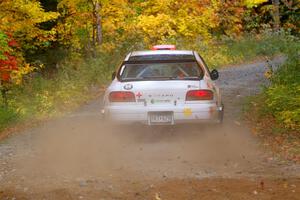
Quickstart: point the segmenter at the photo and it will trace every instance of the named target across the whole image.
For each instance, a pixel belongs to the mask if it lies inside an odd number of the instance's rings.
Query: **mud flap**
[[[221,104],[221,108],[220,106],[219,111],[218,115],[220,116],[218,116],[219,120],[219,123],[222,124],[223,123],[224,111],[224,104]]]
[[[106,120],[105,111],[104,109],[101,109],[101,113],[100,114],[101,120]]]

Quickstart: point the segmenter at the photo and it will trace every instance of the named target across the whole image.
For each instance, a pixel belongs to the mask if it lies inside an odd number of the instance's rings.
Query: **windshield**
[[[198,80],[203,78],[203,72],[196,62],[185,62],[181,63],[153,63],[131,64],[127,64],[123,65],[120,71],[120,78],[122,81],[151,80],[190,80],[190,79],[194,80]]]

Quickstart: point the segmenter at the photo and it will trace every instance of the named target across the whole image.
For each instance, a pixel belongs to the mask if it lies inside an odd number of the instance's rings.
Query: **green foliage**
[[[1,107],[0,105],[0,131],[7,127],[8,125],[13,123],[17,121],[18,120],[18,116],[16,112],[12,109],[4,107]]]
[[[8,39],[7,35],[0,30],[0,60],[5,59],[6,59],[6,55],[5,57],[4,53],[10,51],[10,48],[8,44]]]
[[[268,1],[269,0],[245,0],[245,2],[244,2],[247,7],[250,8],[256,7],[261,4]]]
[[[300,45],[299,40],[294,42],[294,47],[291,54],[287,55],[289,56],[287,62],[282,66],[279,69],[272,78],[272,84],[265,92],[267,98],[266,100],[266,104],[269,109],[269,111],[279,122],[283,124],[286,128],[294,130],[300,130],[300,58],[299,60]]]
[[[41,119],[68,111],[84,101],[90,98],[90,94],[89,94],[91,85],[96,84],[101,84],[105,80],[107,80],[108,74],[102,59],[94,59],[86,62],[72,63],[66,61],[60,68],[53,79],[47,79],[38,74],[34,77],[28,77],[26,84],[20,85],[15,87],[8,92],[9,102],[9,107],[17,111],[22,118],[36,118]]]
[[[255,5],[250,2],[256,3],[255,1],[259,2],[261,0],[244,0],[251,3],[246,7],[248,7],[243,18],[243,22],[244,30],[249,31],[254,31],[258,32],[262,29],[266,27],[274,27],[274,16],[273,1],[266,1]],[[279,1],[280,26],[280,27],[290,31],[295,35],[299,36],[300,30],[300,0],[291,0],[287,1],[286,0],[282,1]]]
[[[269,88],[266,92],[267,96],[266,103],[269,109],[269,112],[273,114],[274,117],[281,123],[283,123],[284,127],[294,130],[300,130],[300,97],[299,92],[300,94],[300,88],[299,84],[290,84],[286,85],[276,85]]]
[[[300,133],[300,61],[299,57],[300,49],[300,42],[299,38],[292,36],[288,33],[284,32],[278,32],[277,34],[267,34],[272,38],[263,37],[263,42],[260,48],[257,49],[259,54],[267,55],[268,51],[272,55],[276,55],[277,53],[281,53],[285,55],[287,59],[283,65],[282,65],[269,77],[271,82],[270,86],[264,88],[263,93],[258,96],[254,101],[256,105],[252,107],[256,114],[260,120],[269,119],[268,117],[275,119],[277,123],[274,127],[276,127],[274,134],[278,133],[278,129],[280,129],[282,133],[286,133],[292,130],[292,131]]]

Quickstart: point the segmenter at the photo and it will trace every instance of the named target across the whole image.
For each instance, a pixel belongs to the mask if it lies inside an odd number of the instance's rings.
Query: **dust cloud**
[[[250,172],[254,170],[257,174],[260,153],[256,143],[248,132],[242,127],[226,122],[222,127],[211,125],[163,127],[138,127],[114,126],[105,123],[98,117],[93,116],[89,117],[82,117],[78,116],[66,118],[51,122],[35,130],[31,139],[31,150],[26,152],[21,146],[15,165],[20,177],[35,184],[50,184],[61,183],[65,181],[75,181],[95,179],[107,180],[116,179],[144,179],[196,177],[201,178],[215,176],[227,177]]]

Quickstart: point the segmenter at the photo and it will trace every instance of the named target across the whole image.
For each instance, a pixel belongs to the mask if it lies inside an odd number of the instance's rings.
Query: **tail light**
[[[207,100],[213,100],[213,98],[214,96],[212,91],[210,90],[191,90],[187,92],[186,97],[186,101],[190,101]]]
[[[109,94],[109,101],[112,102],[135,102],[135,97],[134,93],[126,91],[114,91]]]

